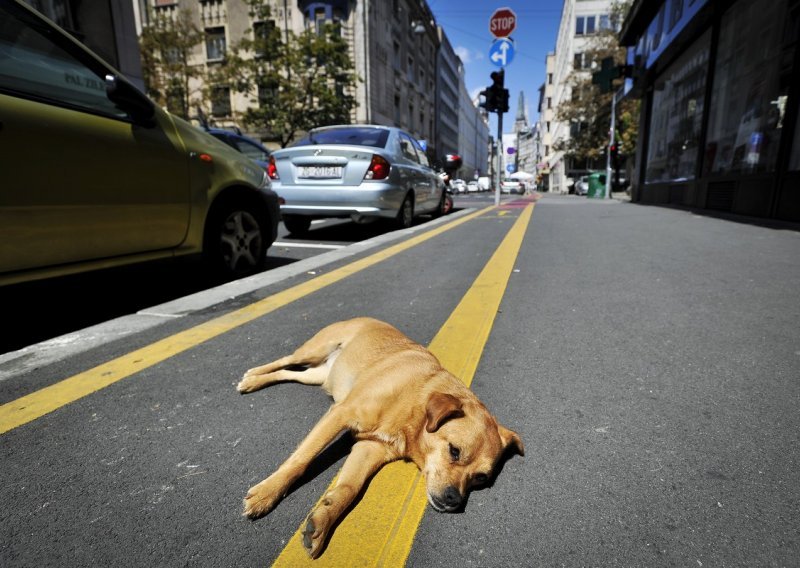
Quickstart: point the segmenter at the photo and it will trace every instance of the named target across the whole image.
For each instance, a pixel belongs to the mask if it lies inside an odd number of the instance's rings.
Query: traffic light
[[[618,167],[619,154],[619,150],[618,145],[614,144],[609,147],[609,151],[612,165],[616,168]]]
[[[509,91],[504,88],[504,70],[500,70],[491,73],[490,77],[493,83],[484,90],[480,92],[480,96],[484,97],[484,101],[479,102],[479,106],[483,108],[488,112],[496,112],[501,113],[508,112],[509,108]]]
[[[484,109],[488,112],[496,112],[496,105],[495,94],[491,87],[490,87],[480,92],[479,94],[484,100],[479,102],[479,106]]]

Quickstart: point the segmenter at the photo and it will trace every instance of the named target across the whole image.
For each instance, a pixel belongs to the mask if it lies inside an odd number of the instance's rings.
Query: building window
[[[552,73],[548,73],[548,84],[553,84],[553,75]]]
[[[257,22],[253,24],[254,45],[254,49],[256,57],[263,57],[267,55],[266,50],[267,44],[273,31],[276,27],[275,21],[270,20],[263,22]]]
[[[211,112],[214,117],[227,117],[231,115],[230,88],[228,87],[213,87],[211,94],[211,106],[212,104]]]
[[[673,181],[683,181],[695,178],[699,152],[698,144],[701,131],[710,41],[710,30],[683,53],[656,81],[652,105],[652,114],[650,122],[646,174],[646,183]]]
[[[224,58],[226,50],[226,40],[224,27],[206,28],[206,39],[207,61],[218,61]]]
[[[723,173],[775,172],[789,86],[791,82],[791,68],[782,72],[781,60],[783,29],[788,17],[786,0],[755,0],[750,2],[739,2],[724,15],[722,22],[710,106],[710,112],[703,169],[705,173]]]
[[[575,35],[584,35],[585,33],[585,17],[579,15],[576,19],[576,26]]]
[[[552,97],[547,97],[547,107],[548,109],[552,109]]]
[[[609,30],[613,29],[611,27],[610,20],[608,15],[600,15],[599,18],[599,30],[603,31],[605,30]]]
[[[596,30],[595,29],[595,16],[587,16],[586,19],[586,34],[594,34]]]

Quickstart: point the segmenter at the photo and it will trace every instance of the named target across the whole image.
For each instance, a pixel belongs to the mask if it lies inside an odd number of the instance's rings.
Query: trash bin
[[[606,181],[606,173],[596,172],[588,175],[588,189],[587,198],[605,198]]]

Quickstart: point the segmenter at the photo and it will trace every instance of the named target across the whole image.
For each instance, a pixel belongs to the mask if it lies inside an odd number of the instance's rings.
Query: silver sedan
[[[290,147],[272,152],[268,169],[273,188],[284,201],[280,209],[286,229],[295,234],[306,232],[314,218],[350,218],[357,222],[365,222],[378,218],[392,219],[399,228],[411,226],[415,216],[422,214],[443,215],[446,196],[443,182],[430,166],[426,154],[417,140],[406,132],[394,127],[370,125],[339,125],[314,129]]]

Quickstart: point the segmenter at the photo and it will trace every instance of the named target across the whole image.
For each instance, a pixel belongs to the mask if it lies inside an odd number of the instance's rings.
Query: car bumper
[[[407,193],[405,189],[392,186],[377,185],[373,187],[360,186],[347,189],[326,187],[281,186],[275,183],[272,188],[285,200],[281,207],[281,213],[319,217],[384,217],[391,218],[396,216]]]

